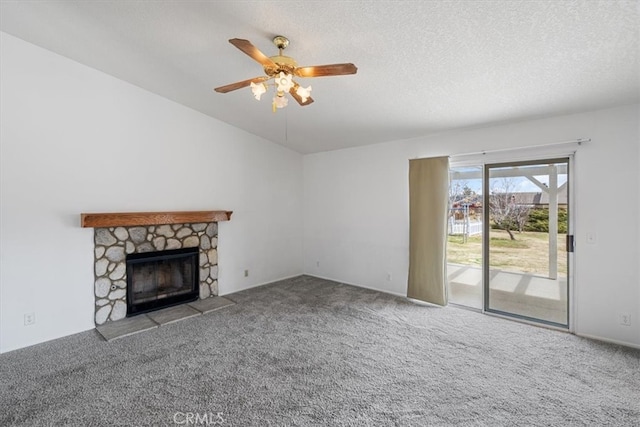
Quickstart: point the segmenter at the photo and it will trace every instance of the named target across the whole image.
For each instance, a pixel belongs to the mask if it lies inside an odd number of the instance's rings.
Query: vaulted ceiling
[[[640,1],[555,0],[523,1],[214,1],[54,1],[38,2],[1,0],[0,23],[1,30],[299,152],[309,153],[421,136],[456,128],[472,127],[588,110],[640,101]],[[227,42],[232,38],[248,39],[268,56],[278,54],[270,39],[277,35],[287,35],[291,43],[284,54],[294,57],[301,66],[349,62],[358,66],[357,75],[300,79],[304,86],[312,84],[314,103],[301,108],[294,102],[272,114],[269,95],[257,102],[248,88],[221,95],[212,88],[264,74],[261,66]]]

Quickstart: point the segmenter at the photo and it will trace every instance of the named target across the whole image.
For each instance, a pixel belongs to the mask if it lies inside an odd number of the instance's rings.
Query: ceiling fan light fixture
[[[253,94],[256,100],[260,100],[262,95],[266,93],[267,89],[266,85],[263,83],[255,84],[257,83],[252,82],[250,86]]]
[[[302,103],[306,103],[311,94],[312,87],[309,86],[306,88],[301,87],[303,86],[299,86],[296,91],[297,95],[301,97]]]
[[[278,76],[276,77],[277,91],[280,92],[287,92],[292,88],[294,84],[292,80],[293,76],[291,74],[287,74],[283,72],[280,72]]]
[[[273,98],[273,102],[274,112],[276,108],[285,108],[288,104],[288,98],[284,96],[284,92],[282,95],[279,94]]]

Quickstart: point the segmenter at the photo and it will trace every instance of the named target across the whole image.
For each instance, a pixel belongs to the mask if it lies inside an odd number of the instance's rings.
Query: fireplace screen
[[[131,254],[127,256],[127,317],[198,299],[199,291],[198,248],[187,248],[183,249]]]

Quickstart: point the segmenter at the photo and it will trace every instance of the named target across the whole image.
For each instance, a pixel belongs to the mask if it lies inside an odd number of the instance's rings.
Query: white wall
[[[575,157],[576,267],[576,333],[640,347],[640,278],[639,261],[640,165],[639,106],[636,105],[472,130],[463,130],[417,139],[308,155],[304,157],[304,236],[306,273],[406,296],[408,261],[408,159],[550,143],[579,138],[591,138],[592,142],[580,147]],[[619,325],[618,313],[631,313],[632,327]],[[585,245],[586,232],[597,233],[596,245]]]
[[[1,94],[0,175],[0,352],[4,352],[54,338],[93,328],[93,229],[79,227],[80,212],[108,212],[224,209],[235,211],[230,222],[219,223],[219,287],[222,294],[302,273],[302,159],[301,155],[97,71],[0,32]],[[24,327],[23,314],[34,312],[37,324]],[[243,269],[250,269],[249,278],[243,278]]]
[[[640,346],[640,236],[639,109],[637,105],[481,129],[458,131],[411,141],[402,141],[304,156],[304,187],[301,155],[104,74],[0,32],[0,353],[54,338],[93,328],[93,230],[79,227],[80,212],[162,210],[233,209],[232,221],[219,224],[220,292],[224,294],[304,272],[402,295],[406,293],[408,242],[408,159],[560,141],[580,137],[593,139],[576,154],[577,310],[577,333]],[[626,311],[632,314],[632,327],[620,326],[616,315]],[[36,325],[23,327],[23,314],[35,312]],[[597,245],[585,245],[586,232],[597,232]],[[304,261],[302,257],[302,223],[304,227]],[[135,187],[151,184],[143,193]],[[243,269],[250,269],[250,277],[243,278]],[[115,162],[121,166],[115,171],[109,167]],[[630,220],[620,229],[622,218]]]

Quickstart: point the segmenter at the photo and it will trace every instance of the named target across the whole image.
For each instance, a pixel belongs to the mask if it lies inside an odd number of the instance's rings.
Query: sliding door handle
[[[566,238],[566,251],[571,253],[574,252],[575,246],[574,239],[574,235],[567,235]]]

